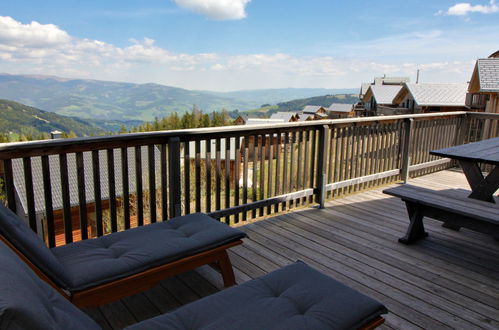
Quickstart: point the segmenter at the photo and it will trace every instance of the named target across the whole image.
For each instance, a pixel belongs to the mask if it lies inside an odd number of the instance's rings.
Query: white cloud
[[[65,43],[71,40],[70,36],[64,31],[52,24],[47,24],[43,25],[37,22],[32,22],[29,24],[23,24],[10,17],[0,16],[0,43],[2,44],[32,47],[43,47]]]
[[[130,39],[128,45],[121,47],[98,40],[75,38],[54,25],[37,23],[23,24],[9,17],[0,18],[0,26],[15,27],[19,32],[0,30],[0,72],[31,74],[46,74],[66,77],[135,82],[139,83],[152,82],[191,89],[218,90],[293,87],[319,87],[334,88],[357,87],[364,81],[370,81],[375,76],[384,74],[393,75],[414,76],[417,69],[421,69],[421,81],[448,82],[465,82],[470,78],[473,65],[472,59],[489,54],[490,41],[499,38],[499,32],[485,34],[475,30],[453,35],[438,30],[420,31],[335,47],[328,47],[333,53],[322,56],[295,56],[285,53],[229,54],[217,53],[179,53],[158,46],[153,39],[145,38],[141,40]]]
[[[211,19],[218,20],[234,20],[241,19],[246,17],[245,6],[252,0],[173,0],[178,6],[207,16]]]
[[[440,11],[436,14],[442,14],[454,16],[464,16],[470,13],[475,13],[489,14],[499,12],[499,7],[494,0],[490,0],[489,5],[473,5],[469,3],[458,3],[452,6],[446,11]]]

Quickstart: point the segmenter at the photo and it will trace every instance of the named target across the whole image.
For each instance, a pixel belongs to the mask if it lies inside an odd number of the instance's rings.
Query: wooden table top
[[[473,161],[490,164],[499,165],[499,137],[476,142],[442,149],[430,151],[430,154],[455,159]]]

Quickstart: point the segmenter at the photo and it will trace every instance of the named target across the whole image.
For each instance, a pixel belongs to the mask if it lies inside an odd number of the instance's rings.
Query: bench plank
[[[443,221],[449,228],[456,229],[463,227],[476,231],[491,235],[496,239],[499,239],[499,205],[469,198],[465,198],[458,196],[453,192],[449,195],[444,191],[436,191],[406,184],[400,186],[383,190],[384,193],[401,198],[406,204],[410,220],[410,223],[406,235],[398,240],[405,244],[411,244],[429,235],[424,231],[423,218],[425,216],[438,220]]]

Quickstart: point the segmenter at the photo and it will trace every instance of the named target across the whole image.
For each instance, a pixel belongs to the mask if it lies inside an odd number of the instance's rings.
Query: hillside
[[[0,98],[12,100],[38,108],[55,112],[62,115],[105,120],[152,120],[156,117],[163,117],[173,112],[183,112],[190,111],[194,105],[207,112],[224,109],[231,110],[255,107],[259,105],[239,101],[214,95],[156,84],[139,84],[112,82],[92,80],[73,80],[44,76],[27,76],[0,74]]]
[[[29,136],[36,138],[43,133],[50,133],[51,131],[58,130],[68,133],[72,131],[79,136],[90,135],[95,135],[105,133],[101,129],[86,121],[78,118],[72,118],[44,111],[15,102],[0,99],[0,134],[13,133],[19,135]]]
[[[316,89],[310,88],[301,89],[297,88],[250,90],[220,93],[222,92],[195,91],[155,84],[139,84],[79,79],[68,79],[50,76],[20,75],[0,74],[0,99],[7,99],[16,101],[30,106],[68,116],[108,121],[122,120],[127,121],[152,121],[156,118],[162,118],[174,112],[183,113],[192,110],[194,105],[205,112],[220,111],[224,109],[228,111],[253,109],[265,104],[274,104],[280,101],[334,93],[341,90]]]
[[[319,106],[328,107],[333,103],[341,103],[352,104],[358,101],[358,94],[338,94],[336,95],[330,95],[318,96],[300,99],[291,100],[291,101],[277,103],[276,105],[270,106],[266,106],[259,108],[242,112],[248,115],[256,117],[268,117],[272,114],[276,112],[298,111],[303,109],[307,105],[315,105]]]

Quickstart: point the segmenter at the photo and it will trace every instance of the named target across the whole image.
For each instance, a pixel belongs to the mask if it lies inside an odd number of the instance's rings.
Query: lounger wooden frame
[[[85,307],[85,308],[94,307],[109,303],[131,295],[145,291],[155,286],[162,280],[207,264],[212,266],[221,272],[225,288],[236,284],[233,270],[229,257],[227,253],[227,249],[242,244],[242,240],[231,242],[209,250],[205,251],[162,265],[132,275],[76,292],[70,293],[60,287],[4,237],[0,234],[0,240],[6,243],[37,275],[48,283],[74,304],[80,308]]]

